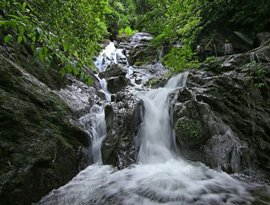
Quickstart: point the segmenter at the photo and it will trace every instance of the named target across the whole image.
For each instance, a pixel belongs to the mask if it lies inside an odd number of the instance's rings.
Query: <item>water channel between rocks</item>
[[[199,205],[222,204],[226,205],[241,204],[252,204],[254,199],[249,192],[253,185],[236,180],[224,172],[212,170],[203,164],[198,162],[191,162],[187,161],[177,154],[174,149],[175,145],[174,132],[171,126],[169,112],[169,94],[177,88],[181,87],[185,87],[189,72],[184,72],[171,78],[164,87],[156,89],[150,89],[138,91],[134,89],[135,95],[143,101],[144,107],[143,122],[140,128],[138,136],[140,143],[137,163],[132,165],[125,169],[119,170],[111,166],[102,164],[100,149],[103,140],[106,135],[106,129],[104,109],[105,104],[97,105],[93,106],[88,117],[81,118],[81,122],[88,131],[92,137],[92,144],[91,153],[94,164],[89,166],[78,174],[75,178],[65,185],[56,190],[54,190],[42,199],[38,204],[51,205],[115,205]],[[97,59],[96,64],[100,71],[104,71],[110,63],[127,62],[124,54],[111,43],[101,54]],[[106,82],[100,79],[107,101],[111,99],[106,87]],[[126,64],[127,76],[132,75],[132,68]],[[87,125],[82,122],[86,119],[91,118],[91,123]]]

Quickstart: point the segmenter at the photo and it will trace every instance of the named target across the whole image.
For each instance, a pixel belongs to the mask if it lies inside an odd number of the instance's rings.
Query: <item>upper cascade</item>
[[[100,72],[105,71],[107,67],[111,64],[115,63],[116,64],[127,64],[128,62],[126,57],[124,53],[124,49],[118,49],[116,48],[114,43],[112,42],[111,41],[95,60],[95,64],[98,69]]]
[[[130,42],[131,44],[135,43],[144,42],[148,42],[152,40],[153,38],[153,36],[151,34],[143,32],[140,32],[135,34],[130,38]]]

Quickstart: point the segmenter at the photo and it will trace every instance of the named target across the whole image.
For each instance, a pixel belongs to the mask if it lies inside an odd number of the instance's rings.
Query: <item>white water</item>
[[[145,113],[144,116],[144,122],[141,133],[141,144],[139,154],[139,163],[159,163],[166,162],[174,156],[171,150],[172,144],[172,130],[170,125],[169,112],[169,104],[167,101],[168,95],[174,88],[179,87],[184,87],[186,83],[188,72],[183,73],[170,79],[164,88],[161,88],[138,94],[144,102]]]
[[[95,64],[99,71],[105,71],[108,66],[113,63],[121,63],[126,64],[128,63],[127,60],[126,56],[123,53],[123,49],[117,49],[114,44],[113,42],[110,42],[108,46],[104,49],[96,59]]]
[[[89,113],[83,116],[79,120],[83,126],[85,130],[87,130],[91,138],[91,147],[89,148],[91,157],[94,164],[102,164],[101,148],[103,139],[106,137],[107,130],[106,129],[105,113],[104,110],[105,102],[101,102],[101,105],[93,105]],[[122,60],[126,60],[126,57],[122,54],[122,50],[116,48],[112,42],[101,52],[101,53],[97,58],[95,62],[96,66],[100,72],[104,71],[109,65],[113,63],[117,63]],[[100,79],[97,74],[96,76],[99,80],[101,88],[100,91],[104,93],[106,101],[109,102],[111,101],[111,94],[107,88],[107,81],[104,79]]]
[[[79,119],[81,123],[88,132],[91,137],[91,142],[90,153],[92,160],[94,164],[102,164],[101,149],[103,139],[106,137],[107,130],[106,129],[105,113],[104,110],[105,103],[104,102],[100,105],[96,105],[92,106],[89,114],[83,116]],[[108,46],[103,50],[97,58],[95,62],[94,62],[97,68],[100,72],[105,71],[110,64],[115,63],[127,62],[126,56],[123,55],[122,50],[115,47],[114,43],[110,42]],[[111,94],[107,88],[107,82],[105,79],[101,79],[96,75],[100,83],[101,89],[100,91],[104,93],[107,102],[111,102]]]
[[[138,94],[143,99],[145,107],[144,124],[141,130],[141,148],[139,152],[139,162],[135,165],[119,171],[110,166],[100,165],[92,165],[80,173],[71,181],[66,185],[52,192],[41,200],[39,204],[54,205],[64,205],[68,204],[77,205],[178,205],[218,205],[251,204],[253,199],[247,190],[246,186],[225,173],[212,170],[200,163],[194,163],[188,162],[176,156],[171,148],[173,142],[168,113],[168,94],[176,87],[185,86],[187,73],[184,73],[172,78],[165,87]]]
[[[91,107],[90,113],[83,116],[79,119],[80,123],[84,125],[84,129],[88,131],[88,132],[91,137],[91,147],[89,148],[90,152],[90,155],[92,159],[93,163],[102,164],[101,152],[100,149],[102,142],[106,135],[106,128],[105,115],[103,106],[102,106],[95,105]]]

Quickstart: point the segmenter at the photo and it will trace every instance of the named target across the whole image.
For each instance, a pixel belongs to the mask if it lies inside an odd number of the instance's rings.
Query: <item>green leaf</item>
[[[22,26],[18,26],[18,30],[20,35],[23,35],[25,31],[25,28]]]
[[[22,35],[23,40],[26,44],[27,40],[25,35]]]
[[[22,19],[18,16],[14,15],[6,15],[12,18],[17,20],[21,20]]]
[[[85,77],[85,75],[82,71],[80,74],[80,78],[82,81]]]
[[[36,42],[36,37],[34,36],[32,36],[31,39],[33,42]]]
[[[79,71],[78,67],[74,66],[73,71],[73,73],[76,77],[79,73]]]
[[[6,21],[0,21],[0,26],[2,26],[6,24]]]
[[[13,37],[9,34],[4,37],[4,41],[5,43],[9,43],[12,38],[13,40]]]
[[[22,6],[22,8],[24,11],[27,5],[27,3],[25,1]]]
[[[66,73],[64,68],[63,67],[60,71],[61,78],[62,77],[64,77]]]
[[[69,73],[71,73],[73,69],[74,68],[70,65],[72,64],[68,64],[66,67],[66,71]]]
[[[23,38],[21,35],[19,36],[18,37],[17,42],[20,44],[22,42]]]
[[[88,77],[87,76],[87,81],[85,82],[89,85],[92,85],[93,83],[93,82],[92,78]]]
[[[36,29],[37,33],[41,36],[43,36],[44,33],[42,29],[38,27]]]
[[[63,42],[62,44],[65,52],[68,50],[69,46],[69,45]]]

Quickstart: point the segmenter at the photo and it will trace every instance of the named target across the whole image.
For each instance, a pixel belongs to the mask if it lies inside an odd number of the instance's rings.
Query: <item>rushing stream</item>
[[[94,139],[92,148],[94,157],[96,163],[81,171],[76,177],[63,187],[53,191],[42,199],[38,204],[51,205],[156,205],[160,204],[165,205],[214,205],[252,204],[253,198],[249,192],[249,185],[236,180],[229,175],[223,172],[213,170],[198,162],[196,163],[187,161],[176,154],[174,150],[175,142],[172,128],[170,124],[168,95],[177,87],[184,87],[187,80],[188,72],[172,77],[163,88],[137,92],[138,97],[142,99],[144,103],[144,117],[143,124],[139,132],[140,146],[139,154],[137,163],[129,167],[122,170],[118,170],[112,166],[102,165],[100,154],[100,145],[106,133],[103,106],[97,107],[92,113],[96,112],[96,127],[92,132],[99,132],[94,135],[99,137]],[[105,61],[102,63],[102,58],[97,63],[103,71],[107,65]],[[101,55],[107,55],[110,60],[115,62],[115,57],[106,51]],[[110,44],[111,49],[116,49]]]

